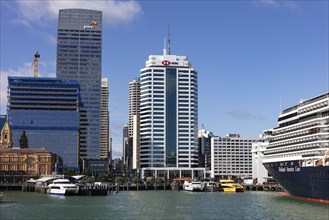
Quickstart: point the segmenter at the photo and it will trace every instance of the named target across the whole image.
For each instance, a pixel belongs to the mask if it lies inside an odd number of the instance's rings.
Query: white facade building
[[[167,54],[167,50],[165,48],[163,55],[151,55],[146,62],[146,67],[141,69],[140,82],[141,88],[140,111],[140,162],[141,168],[160,167],[177,167],[192,168],[198,166],[198,84],[197,71],[192,68],[191,64],[186,56],[179,56]]]
[[[246,177],[252,175],[252,155],[251,151],[253,143],[259,141],[259,138],[242,138],[237,134],[230,134],[225,137],[214,136],[211,140],[211,153],[212,151],[211,160],[211,178],[222,178],[230,176],[231,177],[235,176],[238,177]]]
[[[140,79],[136,77],[133,81],[129,82],[129,113],[128,136],[128,145],[126,165],[129,171],[130,170],[135,169],[139,169],[140,167],[139,161],[140,157],[140,142],[139,144],[140,136]]]
[[[100,158],[103,159],[111,159],[110,154],[110,149],[111,151],[110,145],[111,141],[109,125],[109,109],[108,111],[109,103],[109,97],[108,82],[108,78],[102,78],[101,85],[101,97],[100,126]]]
[[[262,184],[267,181],[268,177],[268,172],[262,163],[264,152],[267,148],[269,146],[269,142],[272,135],[272,130],[268,130],[263,132],[263,134],[259,137],[262,138],[258,141],[253,143],[251,153],[252,151],[252,178],[254,183],[258,184]]]

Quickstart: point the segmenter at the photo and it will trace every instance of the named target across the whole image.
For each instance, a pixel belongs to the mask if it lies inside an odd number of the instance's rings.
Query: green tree
[[[123,182],[123,178],[121,176],[117,176],[116,178],[115,176],[115,183],[117,184],[121,184]]]
[[[122,182],[123,182],[123,178],[121,176],[117,176],[116,178],[115,176],[115,182],[117,185],[116,191],[118,192],[119,191],[119,187]]]
[[[64,171],[64,175],[72,176],[75,175],[75,170],[70,168],[68,169],[67,169]]]
[[[137,188],[137,190],[139,190],[139,186],[140,180],[138,177],[135,177],[132,179],[132,183],[135,184],[136,184]]]
[[[162,181],[161,177],[156,177],[154,181],[155,183],[155,188],[156,190],[158,185],[159,187]]]
[[[101,173],[97,176],[96,181],[97,182],[108,182],[108,175],[105,173]]]
[[[138,177],[134,177],[132,180],[132,183],[135,184],[139,183],[140,181]]]
[[[92,170],[87,168],[81,173],[84,175],[88,176],[92,176]]]
[[[87,180],[88,183],[94,183],[95,179],[93,176],[89,176]]]

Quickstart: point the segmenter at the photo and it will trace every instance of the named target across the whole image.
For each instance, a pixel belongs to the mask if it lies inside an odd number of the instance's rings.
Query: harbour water
[[[172,191],[153,191],[123,191],[105,196],[74,196],[70,197],[58,196],[53,196],[37,193],[14,191],[4,191],[5,202],[0,205],[0,220],[19,219],[57,219],[61,220],[68,219],[180,219],[228,219],[232,220],[239,219],[286,219],[325,220],[329,219],[329,204],[324,204],[301,201],[281,194],[277,192],[249,191],[241,193],[196,192]]]

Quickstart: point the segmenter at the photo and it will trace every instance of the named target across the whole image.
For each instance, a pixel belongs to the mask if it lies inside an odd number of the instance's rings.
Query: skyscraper
[[[104,78],[102,79],[101,90],[101,107],[100,124],[101,128],[100,129],[100,158],[103,159],[109,159],[110,136],[109,129],[109,119],[108,102],[109,98],[108,85],[108,78]]]
[[[140,115],[140,163],[142,168],[149,167],[179,167],[192,168],[198,166],[198,84],[197,71],[193,69],[186,56],[179,56],[168,54],[165,48],[162,55],[151,55],[146,62],[146,67],[141,70],[140,78],[141,82]]]
[[[80,154],[81,158],[100,158],[100,108],[101,86],[102,43],[102,12],[93,10],[81,9],[61,9],[59,13],[57,40],[57,56],[56,69],[57,77],[69,80],[76,80],[80,83],[82,104],[80,108]]]
[[[140,80],[141,79],[137,78],[130,82],[129,85],[129,113],[128,136],[128,153],[127,166],[128,170],[137,169],[139,168],[140,164],[139,165],[140,157]]]
[[[128,156],[129,154],[128,149],[129,151],[128,146],[128,125],[125,125],[123,129],[123,135],[122,139],[123,143],[123,164],[127,166],[128,162]]]
[[[198,138],[199,158],[199,167],[205,167],[209,169],[211,168],[211,138],[214,136],[213,133],[204,129],[200,130],[199,129]]]
[[[75,81],[68,81],[52,78],[16,77],[8,77],[8,109],[7,109],[9,125],[12,132],[13,147],[30,148],[45,148],[51,152],[56,154],[63,159],[64,168],[74,168],[78,169],[79,161],[79,87],[79,83]]]

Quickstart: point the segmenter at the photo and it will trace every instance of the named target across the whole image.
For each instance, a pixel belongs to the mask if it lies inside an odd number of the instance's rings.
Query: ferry
[[[291,196],[306,200],[329,203],[329,92],[299,103],[285,110],[281,113],[278,119],[278,126],[272,129],[272,134],[267,148],[264,152],[262,163],[268,171],[274,178]]]
[[[54,183],[49,184],[47,188],[47,193],[57,195],[74,195],[78,194],[79,188],[76,184],[72,183],[67,179],[57,179],[52,182]]]
[[[183,188],[186,191],[204,191],[205,189],[205,184],[204,182],[196,181],[184,181]]]
[[[228,192],[244,192],[244,188],[241,184],[237,183],[236,184],[233,180],[229,179],[222,179],[224,180],[220,180],[219,190],[221,191]]]

